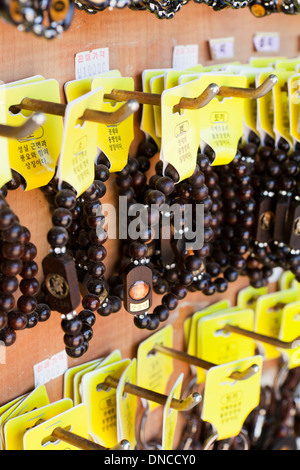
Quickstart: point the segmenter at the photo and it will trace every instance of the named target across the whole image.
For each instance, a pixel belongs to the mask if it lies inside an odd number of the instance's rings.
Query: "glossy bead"
[[[27,314],[27,323],[26,328],[29,329],[33,328],[38,324],[39,320],[38,314],[34,311],[33,311]]]
[[[185,271],[181,271],[178,277],[179,277],[180,284],[181,283],[186,286],[187,286],[193,282],[193,274],[191,272]]]
[[[88,249],[87,254],[90,261],[97,262],[97,263],[104,260],[106,258],[107,252],[105,247],[101,245],[91,245]]]
[[[221,272],[221,268],[219,264],[217,263],[211,262],[207,264],[206,268],[206,272],[212,276],[214,278],[218,276],[219,276],[220,272]]]
[[[24,294],[26,296],[33,296],[37,294],[40,286],[38,281],[35,277],[28,279],[22,279],[20,283],[20,289],[23,295]]]
[[[151,190],[147,195],[147,203],[150,207],[153,204],[161,205],[165,203],[165,196],[161,191],[155,190]]]
[[[0,341],[1,341],[6,345],[4,346],[8,347],[14,344],[16,340],[16,334],[14,330],[8,327],[7,327],[0,331]]]
[[[22,228],[19,223],[16,222],[12,224],[11,227],[4,231],[3,231],[2,235],[4,240],[8,242],[20,241],[20,239],[22,232]]]
[[[82,327],[81,333],[83,337],[84,341],[88,342],[92,340],[93,336],[93,330],[89,325],[85,324]]]
[[[140,143],[138,147],[138,153],[139,155],[143,155],[149,158],[152,158],[158,150],[156,143],[153,141],[146,141],[141,143]]]
[[[90,310],[89,310],[86,309],[79,312],[78,317],[81,321],[83,325],[87,325],[91,327],[95,324],[96,320],[96,317],[94,313]]]
[[[235,282],[237,280],[238,276],[238,271],[236,269],[229,267],[224,271],[224,273],[223,274],[225,279],[229,282]]]
[[[160,322],[165,322],[169,317],[169,308],[165,305],[159,305],[154,308],[153,313],[158,316]]]
[[[135,190],[139,190],[138,189],[143,187],[146,183],[147,179],[143,172],[139,171],[138,171],[133,175],[132,176],[132,185]]]
[[[160,321],[158,315],[154,314],[150,314],[152,315],[149,315],[150,320],[148,325],[147,326],[147,330],[153,331],[159,327]]]
[[[8,326],[14,330],[22,330],[26,328],[28,323],[28,316],[24,313],[15,310],[10,312],[9,312],[7,316],[8,320]]]
[[[135,315],[134,318],[134,324],[137,328],[142,329],[146,329],[150,322],[150,316],[146,314],[142,314],[144,315]]]
[[[30,296],[21,295],[18,299],[17,304],[19,310],[23,313],[29,314],[35,310],[37,306],[37,302],[36,299]]]
[[[80,357],[84,355],[86,351],[86,349],[84,345],[83,344],[77,348],[72,348],[66,347],[65,350],[68,356],[75,359]]]
[[[172,287],[171,292],[174,294],[181,300],[186,297],[187,293],[187,289],[184,285],[177,283]]]
[[[75,208],[76,204],[76,196],[72,190],[68,189],[65,189],[58,192],[55,197],[55,203],[57,207],[62,207],[71,210]]]
[[[21,273],[23,266],[23,264],[21,260],[3,260],[1,263],[1,270],[2,274],[8,277],[16,276]]]
[[[169,164],[166,167],[164,174],[168,177],[171,178],[174,183],[178,182],[180,177],[178,172],[173,165]]]
[[[0,331],[7,326],[8,322],[8,317],[6,312],[0,312]]]
[[[95,179],[99,180],[104,182],[107,181],[110,175],[110,174],[109,170],[107,166],[103,164],[97,164],[95,167]]]
[[[99,296],[104,292],[105,292],[105,284],[103,280],[102,279],[92,278],[88,281],[87,285],[87,289],[89,293]]]
[[[43,322],[48,321],[51,315],[51,310],[48,305],[43,303],[39,303],[36,308],[35,311],[37,313],[39,322]]]
[[[132,176],[129,174],[125,176],[117,175],[115,180],[117,187],[124,190],[130,188],[132,185]]]
[[[67,334],[72,335],[76,335],[79,333],[80,333],[82,327],[82,323],[78,316],[76,316],[71,319],[63,319],[61,322],[61,326],[63,331]]]
[[[109,300],[110,299],[106,299],[105,302],[103,302],[101,306],[97,309],[97,313],[101,316],[108,316],[113,313],[111,312],[113,311],[112,304]]]
[[[83,297],[82,301],[82,305],[84,309],[86,309],[90,310],[94,312],[95,311],[100,307],[100,303],[99,298],[97,295],[93,294],[87,294]]]
[[[157,180],[156,183],[156,189],[162,192],[166,196],[171,194],[174,190],[175,185],[173,180],[169,177],[167,176],[163,176]]]
[[[26,263],[27,262],[31,261],[36,258],[37,254],[37,249],[35,245],[33,243],[29,242],[24,246],[23,254],[21,258],[22,261]]]
[[[112,313],[115,313],[121,310],[122,306],[122,302],[120,298],[117,296],[113,295],[109,295],[109,300],[112,306]]]
[[[207,286],[202,290],[204,291],[202,291],[204,295],[209,296],[210,296],[216,293],[216,289],[217,291],[215,284],[211,282],[208,282]]]
[[[177,308],[179,302],[178,301],[178,297],[173,293],[167,293],[169,294],[165,294],[162,299],[162,304],[166,306],[168,309],[169,310],[173,310]]]
[[[83,209],[84,213],[88,216],[97,216],[102,215],[102,205],[100,201],[98,200],[96,200],[96,201],[88,203],[84,203],[83,205]]]
[[[15,276],[9,277],[2,275],[0,277],[0,292],[4,293],[5,294],[12,294],[18,289],[19,285],[18,279]]]
[[[222,293],[226,291],[228,287],[228,283],[225,278],[220,277],[214,280],[214,284],[216,287],[217,292]]]
[[[154,286],[153,288],[154,292],[160,295],[162,295],[168,292],[169,288],[169,283],[164,279],[160,278]]]
[[[88,238],[90,242],[94,245],[100,245],[104,244],[107,240],[108,238],[108,234],[106,230],[102,227],[100,227],[96,230],[91,230],[88,235]]]
[[[150,166],[150,162],[148,158],[144,156],[141,155],[141,156],[136,157],[137,161],[138,161],[140,170],[144,173],[145,173],[149,170]]]
[[[88,273],[93,277],[100,278],[104,275],[106,268],[103,262],[94,263],[96,262],[91,262],[87,265]]]
[[[54,248],[61,248],[66,246],[68,239],[68,233],[66,229],[62,227],[52,227],[48,232],[47,237],[48,243]]]
[[[62,227],[66,229],[70,227],[72,220],[72,213],[68,209],[62,207],[56,208],[52,214],[52,222],[54,226],[58,226]]]
[[[130,244],[129,251],[130,256],[135,259],[141,259],[147,256],[148,249],[146,244],[136,241],[135,241]]]
[[[93,200],[100,198],[100,199],[104,197],[107,191],[106,186],[104,182],[99,180],[95,180],[95,182],[97,190],[95,195],[93,195]],[[90,200],[92,199],[90,198],[89,198]]]
[[[80,347],[83,343],[83,336],[80,332],[79,334],[73,335],[65,334],[63,338],[65,344],[68,348],[72,348],[72,349]]]
[[[3,208],[0,213],[0,230],[6,230],[12,227],[12,226],[15,222],[15,216],[13,212],[7,207],[8,208]]]
[[[38,270],[38,266],[36,262],[34,261],[30,261],[27,263],[23,263],[23,266],[20,272],[20,276],[26,279],[32,278],[37,276]]]

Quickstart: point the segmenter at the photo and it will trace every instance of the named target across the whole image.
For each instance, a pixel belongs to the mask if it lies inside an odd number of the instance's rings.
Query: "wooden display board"
[[[120,69],[123,76],[132,76],[135,80],[136,90],[141,90],[141,72],[148,68],[172,67],[172,53],[175,45],[199,44],[199,62],[206,65],[211,63],[208,50],[208,39],[231,36],[235,37],[235,60],[247,61],[249,57],[256,54],[253,49],[253,36],[256,31],[279,32],[281,42],[279,54],[289,57],[298,55],[299,18],[277,13],[262,19],[254,18],[248,9],[216,12],[206,6],[189,3],[172,20],[159,20],[148,12],[135,12],[127,9],[108,11],[92,15],[77,11],[71,27],[61,38],[51,41],[40,39],[30,34],[18,32],[13,26],[0,22],[0,80],[8,82],[39,74],[47,78],[56,78],[61,86],[62,100],[64,82],[75,79],[74,68],[76,53],[101,47],[109,47],[110,69]],[[0,364],[0,405],[31,390],[34,385],[33,366],[64,349],[63,336],[60,324],[60,316],[54,312],[49,322],[19,333],[15,344],[6,350],[6,364]],[[132,318],[125,310],[106,318],[98,317],[94,330],[94,337],[85,356],[76,360],[68,359],[69,367],[107,354],[114,349],[120,349],[123,357],[135,357],[137,347],[140,341],[149,335],[150,331],[141,331],[134,327]],[[42,193],[38,189],[24,193],[21,189],[8,195],[8,200],[24,224],[31,230],[33,242],[39,247],[37,261],[40,267],[43,256],[49,252],[46,235],[50,225],[50,214]],[[183,320],[202,306],[228,296],[234,304],[237,290],[246,285],[246,280],[242,278],[224,295],[215,295],[212,299],[198,294],[189,295],[182,307],[169,317],[174,327],[175,341],[174,347],[183,348]],[[47,389],[52,402],[62,397],[62,377],[47,383]],[[109,254],[106,261],[109,273],[117,259],[117,241],[111,240],[106,245]],[[142,137],[139,127],[140,113],[136,113],[136,138],[132,147],[132,155]],[[109,181],[105,202],[113,202],[115,195],[113,177]],[[178,363],[176,372],[188,370]]]

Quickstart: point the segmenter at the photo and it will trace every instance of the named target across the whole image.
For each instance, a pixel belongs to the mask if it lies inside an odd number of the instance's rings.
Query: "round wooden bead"
[[[93,294],[87,294],[83,297],[82,301],[82,305],[84,309],[86,309],[90,310],[94,312],[95,311],[100,307],[100,303],[99,298],[97,295]]]
[[[136,259],[140,259],[145,257],[146,256],[147,256],[148,249],[146,244],[136,241],[135,241],[130,244],[129,251],[131,257]]]
[[[95,314],[90,310],[85,309],[81,311],[80,311],[78,315],[78,317],[81,321],[83,325],[88,325],[91,327],[95,324],[96,318]]]
[[[37,306],[37,302],[36,299],[30,296],[27,296],[23,295],[19,297],[17,303],[18,309],[23,313],[29,314],[30,313],[34,311]]]
[[[7,294],[0,294],[0,311],[7,312],[8,312],[14,308],[15,304],[15,299],[13,295]]]
[[[7,327],[0,331],[0,341],[4,341],[3,342],[7,348],[8,347],[14,344],[16,340],[16,334],[14,330],[8,327]]]
[[[55,199],[55,203],[57,207],[62,207],[71,210],[75,208],[76,204],[76,196],[72,190],[67,189],[63,189],[56,194]]]
[[[67,209],[63,207],[57,207],[52,214],[52,222],[54,226],[57,226],[62,227],[66,229],[70,227],[72,220],[72,213]]]
[[[174,190],[175,186],[174,182],[170,177],[166,176],[161,176],[156,182],[156,189],[162,192],[165,196],[172,194],[172,193]]]
[[[178,304],[178,297],[173,293],[167,293],[169,294],[165,294],[162,299],[162,304],[166,306],[169,310],[173,310],[177,308]]]
[[[5,294],[12,294],[18,289],[19,285],[19,284],[18,280],[16,276],[9,277],[2,275],[0,277],[0,292],[4,293]]]
[[[85,341],[90,342],[93,337],[93,330],[89,325],[85,324],[84,324],[81,331],[83,337]]]
[[[44,322],[48,320],[50,318],[51,314],[51,310],[49,306],[47,304],[43,303],[39,303],[36,308],[35,311],[37,313],[39,322]]]
[[[22,279],[20,283],[20,289],[23,295],[24,294],[26,296],[32,296],[36,295],[40,287],[39,282],[34,276],[33,278],[27,279]]]
[[[20,276],[23,278],[27,279],[31,278],[36,277],[36,276],[38,272],[38,266],[36,262],[32,260],[27,263],[23,263],[23,266],[20,272]]]
[[[35,327],[38,324],[39,320],[38,314],[34,311],[31,312],[27,314],[27,319],[28,319],[26,327],[27,329],[31,329]]]
[[[89,293],[94,294],[98,296],[100,296],[106,289],[104,281],[101,279],[93,278],[89,280],[87,284],[87,289]]]
[[[68,356],[72,358],[78,358],[84,355],[86,351],[86,346],[83,344],[77,348],[72,348],[66,347],[65,350]]]
[[[158,315],[154,314],[149,315],[150,321],[148,325],[147,326],[147,330],[153,331],[159,327],[160,321]]]
[[[72,349],[80,347],[83,343],[83,336],[81,333],[75,335],[65,334],[63,338],[65,344],[68,348],[72,348]]]
[[[5,207],[1,210],[0,215],[0,230],[4,230],[4,231],[12,227],[12,226],[15,222],[16,218],[15,219],[15,214],[11,211],[9,207]]]
[[[16,276],[20,274],[22,270],[23,266],[23,264],[21,260],[7,260],[7,259],[2,261],[0,266],[2,274],[3,274],[8,277]]]
[[[68,233],[66,229],[62,227],[52,227],[48,232],[47,237],[48,243],[54,248],[61,248],[65,246],[66,246],[68,239]]]
[[[96,263],[97,262],[91,262],[87,265],[88,273],[93,277],[100,278],[104,275],[106,268],[104,264],[105,263],[100,262]]]
[[[117,296],[113,295],[109,295],[109,301],[111,302],[112,306],[112,313],[116,313],[116,312],[120,311],[121,307],[122,307],[122,303],[121,299]]]
[[[7,326],[8,322],[8,317],[6,312],[0,312],[0,330],[1,330]]]
[[[102,227],[98,227],[98,229],[96,230],[91,230],[88,235],[88,240],[94,245],[101,245],[105,243],[108,239],[108,234],[106,230]]]
[[[158,316],[160,322],[162,322],[166,321],[169,317],[169,310],[167,306],[165,305],[159,305],[154,308],[153,313]]]
[[[88,249],[87,254],[90,260],[91,261],[98,262],[102,261],[106,258],[107,252],[104,246],[100,245],[91,245]]]
[[[109,299],[106,299],[105,302],[103,302],[101,306],[97,309],[97,313],[101,316],[109,316],[112,312],[112,304]]]
[[[76,335],[79,333],[80,333],[82,327],[82,323],[79,317],[77,316],[73,317],[75,318],[69,319],[63,319],[61,322],[61,326],[63,331],[67,334],[72,335]]]
[[[26,328],[27,326],[28,320],[28,316],[24,313],[17,311],[19,310],[15,310],[8,313],[8,326],[14,330],[22,330]]]
[[[161,205],[165,203],[166,199],[165,200],[165,195],[160,191],[156,190],[152,190],[148,192],[146,199],[148,205],[150,206],[153,204]]]
[[[37,249],[36,247],[33,243],[29,242],[24,247],[23,256],[22,254],[21,260],[26,263],[27,262],[32,261],[37,255]]]
[[[177,283],[172,287],[171,292],[175,294],[179,299],[181,299],[185,298],[187,294],[187,290],[186,286],[185,286],[181,284]]]
[[[150,316],[146,314],[141,314],[143,315],[135,315],[134,318],[134,324],[137,328],[142,329],[146,329],[150,322]]]
[[[2,235],[4,240],[8,242],[20,241],[20,239],[22,232],[22,228],[19,223],[16,222],[12,224],[11,227],[4,231],[3,231]]]

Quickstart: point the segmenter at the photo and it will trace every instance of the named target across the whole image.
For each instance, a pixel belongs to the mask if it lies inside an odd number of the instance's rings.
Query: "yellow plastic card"
[[[203,403],[202,414],[201,418],[205,421],[211,423],[214,427],[218,435],[218,440],[224,439],[238,435],[243,425],[245,420],[252,410],[259,404],[260,396],[260,386],[262,366],[262,357],[258,355],[252,357],[213,367],[207,372]],[[256,366],[257,370],[253,375],[246,379],[242,380],[236,380],[229,377],[234,371],[244,372],[252,366]]]
[[[82,79],[78,80],[74,80],[66,82],[64,86],[64,90],[66,97],[67,101],[71,101],[91,91],[91,86],[93,79],[100,76],[101,77],[109,76],[112,77],[120,77],[121,75],[120,71],[116,70],[104,72],[95,76]]]
[[[21,402],[27,395],[23,395],[23,396],[17,398],[11,401],[4,405],[0,408],[0,430],[1,428],[0,437],[0,449],[3,449],[3,445],[4,443],[2,433],[2,424],[6,421],[9,416],[18,406]]]
[[[133,113],[120,123],[108,125],[104,124],[98,124],[98,136],[97,145],[105,154],[111,163],[110,170],[112,172],[121,171],[127,163],[128,159],[129,149],[134,138],[134,115]],[[130,77],[121,77],[117,78],[109,77],[98,77],[93,79],[92,84],[92,90],[102,87],[105,93],[109,93],[114,89],[118,89],[132,91],[134,90],[134,80]],[[112,113],[125,104],[122,102],[113,102],[109,100],[104,100],[100,105],[100,110],[105,112]]]
[[[0,187],[4,186],[7,182],[11,180],[12,176],[11,172],[9,156],[9,143],[8,139],[0,136],[1,159],[0,180]],[[6,124],[6,89],[4,86],[0,86],[0,124]]]
[[[292,283],[295,279],[295,275],[290,271],[284,271],[281,276],[279,280],[279,289],[282,290],[290,289],[292,287]]]
[[[295,74],[288,79],[289,101],[290,107],[289,111],[290,119],[290,133],[292,137],[294,145],[298,142],[300,142],[300,127],[299,125],[300,119],[300,75],[299,73]]]
[[[254,355],[256,351],[256,345],[254,340],[234,333],[224,331],[224,327],[228,324],[237,326],[253,332],[254,318],[254,311],[249,308],[235,311],[229,309],[225,312],[217,312],[208,316],[203,317],[198,321],[197,352],[197,356],[205,360],[218,365]]]
[[[173,346],[173,329],[172,325],[168,325],[152,335],[139,344],[137,352],[137,377],[138,385],[144,388],[160,393],[166,393],[167,388],[170,376],[174,370],[173,358],[160,353],[151,353],[156,344],[162,344],[167,347],[172,348]],[[149,409],[150,411],[160,405],[153,402],[149,402]]]
[[[73,387],[74,382],[73,381],[76,374],[81,371],[85,370],[91,366],[94,365],[96,366],[99,362],[99,360],[95,360],[82,364],[78,365],[68,369],[67,370],[64,374],[64,382],[63,386],[64,392],[64,397],[72,399],[72,402],[74,399],[74,385]]]
[[[275,338],[278,338],[281,323],[283,307],[288,303],[297,301],[299,298],[299,290],[291,288],[283,291],[280,291],[262,296],[257,300],[254,330],[261,334]],[[264,343],[262,343],[265,355],[265,359],[273,359],[278,357],[281,355],[281,351],[271,345]]]
[[[282,315],[278,338],[285,342],[291,342],[297,339],[300,335],[300,300],[287,304],[282,310]],[[300,366],[300,342],[297,341],[297,346],[293,348],[281,350],[282,354],[287,360],[288,368],[291,369]]]
[[[135,395],[124,392],[124,387],[126,383],[136,384],[137,380],[137,370],[136,359],[133,359],[121,376],[116,392],[117,428],[118,426],[118,441],[125,439],[129,441],[131,450],[135,450],[136,444],[135,425],[138,401]]]
[[[236,155],[238,143],[243,134],[243,126],[245,109],[244,106],[244,99],[238,98],[223,98],[218,96],[214,98],[205,106],[198,110],[200,131],[200,146],[203,150],[207,144],[215,151],[215,158],[212,165],[222,165],[230,163]],[[204,89],[213,82],[219,86],[246,87],[246,77],[234,75],[215,73],[204,74],[200,79]]]
[[[199,73],[203,71],[203,66],[199,64],[200,65],[183,70],[178,70],[172,69],[167,71],[164,76],[164,87],[165,89],[169,89],[179,85],[179,81],[182,76],[186,75],[190,75],[194,72],[196,73],[193,76],[198,78],[198,74],[196,74],[197,72]]]
[[[255,312],[257,299],[262,295],[266,295],[268,292],[268,287],[255,288],[251,286],[249,286],[240,290],[237,295],[237,306],[244,309],[246,308],[250,308],[254,310]]]
[[[161,95],[164,90],[165,86],[164,85],[164,75],[158,75],[160,76],[152,77],[150,81],[150,85],[151,93],[157,94]],[[156,135],[160,138],[162,137],[161,126],[161,107],[159,106],[153,106],[155,129]]]
[[[274,66],[279,60],[285,60],[288,58],[284,57],[274,56],[270,56],[268,57],[250,57],[248,62],[251,66],[260,67]]]
[[[197,153],[199,146],[199,125],[198,110],[181,109],[175,112],[174,107],[179,104],[182,97],[192,98],[197,97],[204,89],[201,82],[197,79],[165,91],[162,94],[161,102],[162,106],[161,112],[162,126],[162,141],[160,158],[164,163],[164,168],[169,163],[175,167],[181,180],[188,178],[194,171],[196,164]]]
[[[155,126],[154,110],[154,106],[148,104],[144,104],[142,110],[142,114],[140,127],[142,131],[147,135],[145,136],[151,137],[156,143],[159,149],[161,145],[161,139],[156,135]],[[152,69],[148,70],[144,70],[142,74],[142,86],[143,92],[147,93],[151,93],[150,81],[152,77],[158,76],[166,72],[169,69]]]
[[[116,445],[118,441],[117,428],[116,403],[116,390],[112,388],[107,389],[107,386],[102,386],[108,376],[112,376],[115,378],[120,379],[124,371],[130,363],[129,358],[113,363],[84,375],[81,384],[82,402],[87,406],[88,430],[89,434],[95,442],[106,447],[111,447]]]
[[[26,431],[36,425],[41,423],[41,421],[45,421],[73,407],[73,402],[69,399],[64,399],[39,408],[14,418],[10,419],[4,424],[5,450],[23,450],[23,436]]]
[[[174,439],[176,428],[178,416],[178,411],[172,408],[171,409],[171,405],[172,399],[180,399],[183,380],[183,374],[180,375],[173,386],[170,393],[169,392],[168,398],[164,407],[163,414],[163,420],[162,443],[162,450],[173,450]]]
[[[275,139],[274,124],[274,106],[273,93],[269,92],[257,100],[257,124],[256,126],[262,142],[264,142],[267,135]],[[268,72],[264,72],[257,75],[256,78],[256,87],[260,86],[264,80],[268,78],[269,74]]]
[[[202,67],[204,72],[209,72],[222,71],[224,68],[225,67],[229,65],[240,65],[240,62],[238,61],[234,61],[232,62],[220,64],[216,64]]]
[[[299,66],[300,62],[300,58],[298,57],[299,58],[291,59],[279,60],[275,62],[274,67],[276,71],[281,69],[288,71],[295,71],[298,64]]]
[[[293,148],[293,140],[290,133],[290,108],[288,86],[288,80],[293,74],[293,72],[283,71],[277,71],[276,74],[278,78],[278,83],[273,87],[274,105],[274,130],[276,138],[276,144],[283,137],[288,143],[289,141],[291,149]]]
[[[47,114],[45,123],[40,127],[31,135],[21,139],[8,139],[8,145],[9,159],[11,168],[20,173],[24,178],[26,182],[26,190],[28,190],[46,185],[50,180],[54,174],[57,160],[59,155],[63,131],[63,124],[62,117]],[[31,113],[23,110],[16,114],[9,111],[10,107],[20,103],[24,97],[50,101],[60,104],[60,93],[58,81],[52,79],[48,80],[41,79],[34,82],[26,83],[16,86],[7,87],[5,91],[6,109],[6,124],[13,126],[18,126],[23,124]]]
[[[97,140],[98,124],[90,121],[79,121],[86,109],[99,109],[101,103],[103,98],[104,89],[100,88],[90,92],[72,101],[66,105],[64,124],[64,131],[60,157],[57,172],[60,182],[67,182],[76,189],[78,197],[91,185],[94,180],[94,168],[97,151]]]
[[[71,432],[84,438],[88,439],[87,416],[87,411],[85,405],[79,405],[49,419],[43,423],[28,430],[24,435],[23,443],[24,447],[24,450],[80,450],[79,448],[54,437],[51,435],[55,428],[59,427]]]

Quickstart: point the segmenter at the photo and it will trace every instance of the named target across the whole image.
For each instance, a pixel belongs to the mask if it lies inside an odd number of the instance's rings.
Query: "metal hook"
[[[156,344],[152,350],[151,353],[159,352],[165,354],[189,364],[198,367],[208,370],[217,365],[194,356],[192,356],[184,352],[172,349],[162,345],[163,344]],[[243,371],[234,371],[230,374],[229,378],[240,381],[248,379],[259,371],[259,367],[257,364],[253,364]]]
[[[128,382],[124,384],[124,393],[128,393],[147,400],[152,401],[161,405],[165,405],[168,398],[168,396],[154,391],[143,388]],[[202,399],[202,395],[196,392],[182,400],[173,398],[170,407],[178,411],[185,411],[191,409],[197,405]],[[120,380],[111,376],[107,376],[104,383],[98,385],[96,389],[100,389],[104,387],[111,387],[116,389]]]
[[[296,348],[300,346],[300,336],[291,341],[287,342],[282,341],[277,338],[273,338],[253,331],[247,330],[237,326],[227,324],[221,329],[227,332],[231,332],[234,333],[251,338],[257,341],[269,344],[278,348],[285,349],[292,349]]]
[[[53,431],[51,435],[56,438],[61,440],[67,443],[75,446],[82,450],[130,450],[130,445],[129,441],[125,440],[120,441],[117,445],[111,448],[107,448],[87,439],[75,434],[60,427],[56,427]]]
[[[241,88],[237,87],[221,86],[218,95],[224,97],[234,97],[239,98],[258,99],[264,96],[276,85],[278,81],[278,77],[272,73],[261,85],[256,88]]]
[[[22,125],[18,126],[11,126],[0,124],[0,136],[8,138],[21,139],[28,136],[32,134],[40,127],[45,123],[46,119],[45,115],[41,113],[35,113],[26,120]]]
[[[87,121],[110,125],[120,123],[139,109],[139,104],[135,99],[130,99],[114,112],[107,112],[89,109],[85,110],[84,114],[78,120]],[[30,111],[36,111],[58,116],[64,117],[67,104],[57,103],[29,98],[24,98],[20,104],[11,106],[9,110],[13,113],[17,113],[22,109]]]
[[[218,435],[216,432],[209,436],[204,443],[202,450],[212,450],[214,445],[217,440],[218,442]],[[250,443],[249,438],[245,430],[241,429],[238,435],[242,439],[243,445],[244,446],[243,450],[249,450],[250,448]]]

